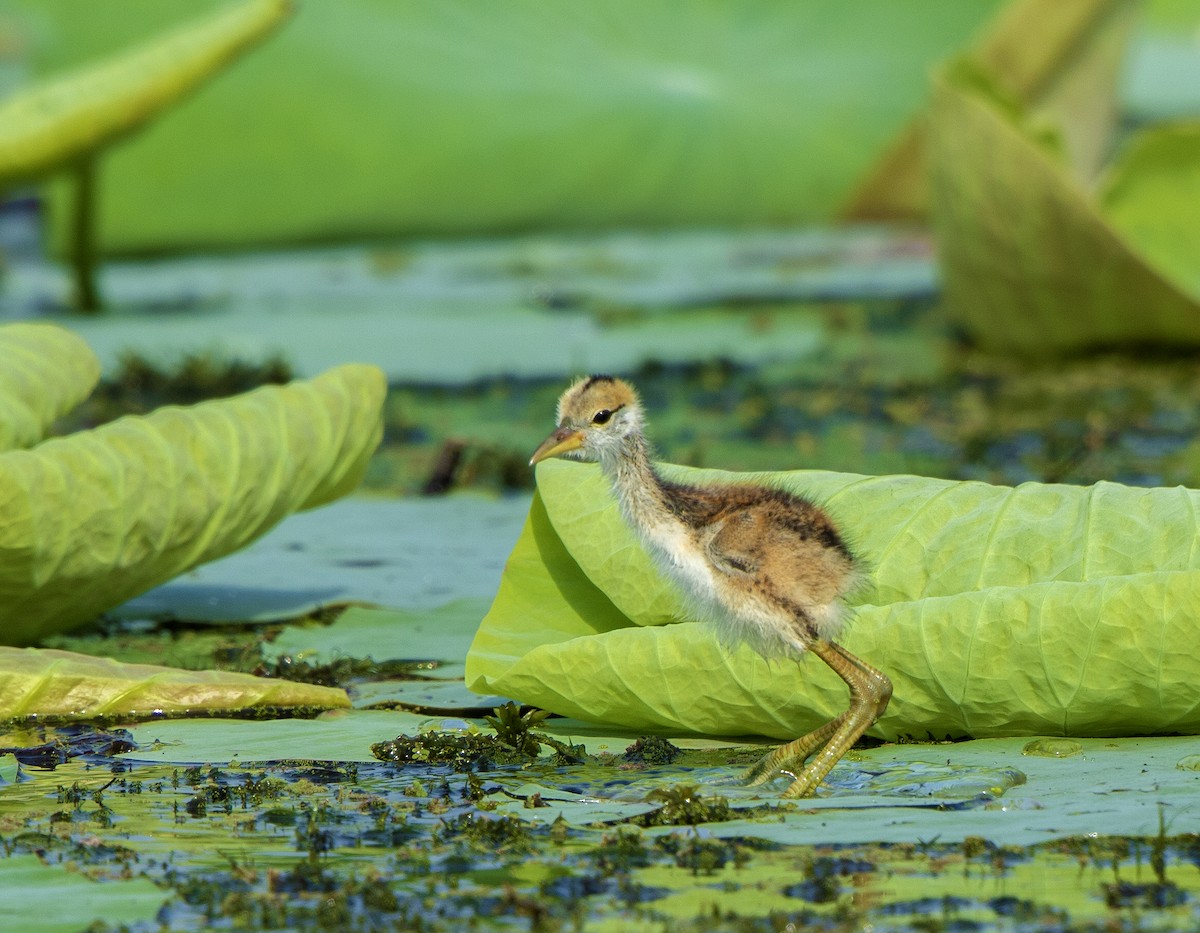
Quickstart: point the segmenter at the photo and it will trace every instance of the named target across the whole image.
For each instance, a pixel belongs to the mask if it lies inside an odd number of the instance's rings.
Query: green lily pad
[[[195,565],[233,551],[271,527],[291,511],[323,504],[348,492],[357,484],[380,437],[380,412],[385,389],[381,374],[372,367],[349,365],[314,379],[187,408],[165,408],[144,417],[127,417],[90,431],[44,442],[34,450],[0,453],[0,631],[0,641],[26,645],[41,637],[66,630]]]
[[[289,656],[315,663],[328,663],[340,657],[367,658],[377,661],[398,660],[429,660],[440,661],[461,660],[465,655],[480,620],[487,610],[488,600],[460,599],[436,609],[412,611],[351,607],[330,626],[290,626],[263,649],[268,659]]]
[[[312,720],[282,719],[258,722],[224,719],[188,719],[141,723],[128,728],[139,748],[121,756],[131,761],[182,764],[225,764],[299,759],[307,760],[353,762],[376,762],[370,751],[371,744],[394,738],[397,734],[416,734],[431,721],[431,717],[402,711],[334,710]]]
[[[774,229],[630,232],[571,236],[523,235],[482,240],[417,242],[392,249],[362,247],[238,256],[225,255],[111,263],[105,269],[106,314],[69,323],[92,346],[110,377],[130,352],[164,366],[177,364],[183,347],[200,348],[219,357],[258,361],[281,354],[297,374],[310,376],[347,359],[380,365],[393,383],[458,383],[501,376],[566,377],[581,371],[629,371],[649,361],[678,364],[715,356],[748,365],[824,356],[846,335],[828,328],[828,315],[813,302],[834,298],[929,297],[937,289],[931,242],[925,231],[859,226],[842,229]],[[32,263],[13,266],[0,302],[19,313],[65,301],[67,278],[58,271]],[[195,314],[162,314],[162,307],[193,307]],[[509,344],[523,348],[518,354],[496,354],[494,347]],[[429,345],[455,345],[455,353],[430,354]],[[279,328],[280,313],[292,323],[285,336]],[[902,356],[915,362],[930,355],[911,351]]]
[[[150,717],[164,714],[279,707],[334,708],[350,705],[342,690],[223,671],[186,671],[152,665],[125,663],[52,649],[20,649],[0,646],[0,721],[24,717],[82,719],[110,716]]]
[[[1180,770],[1176,764],[1199,746],[1195,738],[1081,739],[1083,755],[1066,759],[1022,756],[1027,737],[982,740],[946,746],[890,745],[860,751],[832,773],[825,796],[804,800],[801,811],[769,821],[732,821],[707,827],[714,836],[750,836],[788,844],[821,844],[833,838],[843,842],[899,842],[920,839],[959,842],[973,835],[1003,845],[1028,845],[1063,837],[1084,837],[1098,833],[1154,836],[1159,830],[1160,807],[1166,822],[1182,831],[1198,786],[1197,774]],[[1020,772],[1025,781],[967,807],[946,807],[947,799],[924,793],[916,781],[900,795],[871,796],[868,781],[859,784],[853,772],[878,773],[892,787],[910,771],[934,773],[940,768],[951,777],[1006,768]],[[839,772],[868,793],[838,793]],[[871,820],[863,820],[864,807],[872,812]]]
[[[50,325],[13,323],[0,328],[0,451],[31,446],[42,439],[47,428],[89,394],[99,377],[100,367],[96,356],[78,336],[64,329]]]
[[[815,354],[824,344],[822,320],[802,307],[786,307],[753,315],[735,315],[711,307],[687,310],[671,315],[650,315],[611,327],[588,315],[550,314],[529,304],[497,306],[484,302],[459,303],[452,311],[424,299],[397,309],[393,299],[385,306],[371,302],[333,318],[325,307],[302,306],[288,313],[290,328],[286,341],[281,338],[277,311],[241,305],[195,316],[119,314],[71,325],[96,348],[107,370],[113,370],[123,355],[133,351],[153,361],[174,362],[181,346],[202,346],[221,356],[260,360],[283,351],[297,373],[307,375],[322,371],[331,361],[353,359],[379,366],[396,380],[436,383],[464,382],[508,373],[534,378],[562,376],[579,370],[616,371],[635,368],[649,360],[680,365],[703,357],[722,356],[738,363],[776,361]],[[931,267],[922,259],[914,263],[923,288],[929,288]],[[427,347],[436,345],[454,345],[460,349],[454,354],[430,354]],[[522,354],[496,354],[497,345],[522,346]]]
[[[354,705],[360,708],[394,704],[444,712],[489,709],[507,702],[504,696],[483,696],[467,690],[462,679],[462,662],[490,601],[467,597],[434,609],[409,611],[351,607],[329,626],[297,625],[287,626],[278,637],[263,646],[263,656],[271,660],[286,657],[314,664],[327,664],[342,658],[370,659],[377,662],[403,660],[439,662],[425,677],[357,684],[351,693]]]
[[[16,855],[0,858],[0,885],[6,893],[0,900],[0,926],[6,929],[26,931],[30,933],[76,933],[95,924],[153,925],[159,910],[172,895],[145,878],[109,878],[94,880],[75,870],[46,864],[35,855]]]
[[[441,680],[425,678],[370,682],[359,685],[352,692],[352,702],[358,708],[373,708],[399,706],[417,711],[424,711],[429,715],[454,713],[477,714],[480,709],[490,710],[505,703],[508,698],[495,695],[485,696],[467,689],[461,677],[462,667],[452,672],[458,674],[458,678]]]
[[[376,658],[463,659],[470,635],[487,606],[470,600],[490,600],[501,575],[504,555],[518,535],[529,502],[526,496],[492,499],[470,493],[436,498],[389,499],[352,496],[320,508],[288,516],[281,524],[234,554],[208,563],[113,608],[109,614],[122,619],[183,619],[193,622],[232,622],[290,620],[340,602],[410,607],[406,610],[348,610],[332,628],[310,626],[286,631],[265,649],[269,657],[298,653],[327,663],[339,655]],[[444,628],[428,643],[429,628],[419,622],[431,611]],[[416,635],[422,640],[410,649],[429,654],[381,654],[406,650],[403,639]],[[457,570],[450,576],[443,571],[448,565]],[[452,636],[452,642],[441,642],[440,635]]]
[[[640,800],[597,799],[594,795],[570,791],[553,785],[528,782],[515,783],[489,798],[495,805],[494,813],[516,818],[536,826],[551,826],[560,820],[571,826],[593,826],[627,821],[659,808],[661,804]],[[526,801],[535,794],[540,796],[540,805],[535,807],[527,806]]]
[[[879,477],[802,471],[756,477],[823,501],[871,570],[871,586],[859,595],[845,645],[892,676],[896,696],[872,733],[888,740],[903,736],[1114,735],[1200,731],[1200,710],[1192,686],[1200,657],[1191,629],[1200,599],[1196,517],[1200,494],[1186,489],[1141,489],[1106,483],[1087,488],[1034,484],[1013,488],[903,476]],[[480,627],[467,660],[467,685],[575,717],[632,728],[721,735],[754,734],[793,739],[846,709],[845,685],[816,661],[767,663],[744,646],[727,653],[708,628],[692,621],[626,527],[596,466],[554,461],[538,466],[539,491],[492,608]],[[732,474],[671,468],[670,475],[689,481],[737,480]]]

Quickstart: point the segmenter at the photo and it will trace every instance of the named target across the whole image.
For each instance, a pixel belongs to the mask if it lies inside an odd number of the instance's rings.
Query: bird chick
[[[721,641],[730,646],[744,642],[765,658],[800,658],[808,651],[818,656],[845,681],[850,691],[850,708],[826,725],[773,751],[746,774],[748,783],[760,784],[781,770],[798,769],[784,797],[808,797],[847,750],[885,712],[892,690],[888,677],[836,644],[846,618],[843,600],[860,579],[856,562],[828,515],[814,503],[779,489],[754,485],[685,485],[666,480],[653,467],[641,403],[630,384],[610,376],[597,375],[578,380],[559,399],[556,428],[534,452],[531,463],[562,456],[598,462],[609,480],[622,513],[662,572],[679,586],[692,613],[714,625]]]

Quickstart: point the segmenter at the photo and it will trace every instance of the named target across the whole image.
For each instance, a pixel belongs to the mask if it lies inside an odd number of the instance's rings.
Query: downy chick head
[[[553,457],[566,457],[591,461],[604,461],[620,457],[643,431],[643,418],[641,404],[634,389],[624,381],[608,375],[595,375],[577,380],[559,399],[557,413],[557,427],[536,450],[530,461],[531,465]]]

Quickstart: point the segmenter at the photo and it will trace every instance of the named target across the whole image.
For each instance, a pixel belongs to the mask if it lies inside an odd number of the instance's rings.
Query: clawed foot
[[[825,755],[820,755],[805,767],[805,761],[816,751],[829,743],[842,727],[849,714],[845,713],[821,728],[774,750],[748,769],[742,776],[742,782],[748,786],[759,786],[781,773],[794,774],[793,783],[781,794],[785,798],[797,798],[810,796],[836,762],[836,758],[822,770]]]
[[[833,642],[815,642],[808,648],[833,669],[849,685],[851,696],[850,709],[822,727],[776,749],[747,771],[743,777],[744,782],[751,786],[762,784],[780,771],[800,767],[793,782],[781,795],[785,798],[803,798],[811,795],[845,753],[885,711],[892,693],[891,681],[884,675]]]

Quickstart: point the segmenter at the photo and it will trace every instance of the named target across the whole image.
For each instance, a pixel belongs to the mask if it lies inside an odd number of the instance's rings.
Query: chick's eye
[[[593,415],[592,422],[598,425],[602,425],[608,422],[612,416],[613,412],[608,409],[603,409],[598,411]]]

